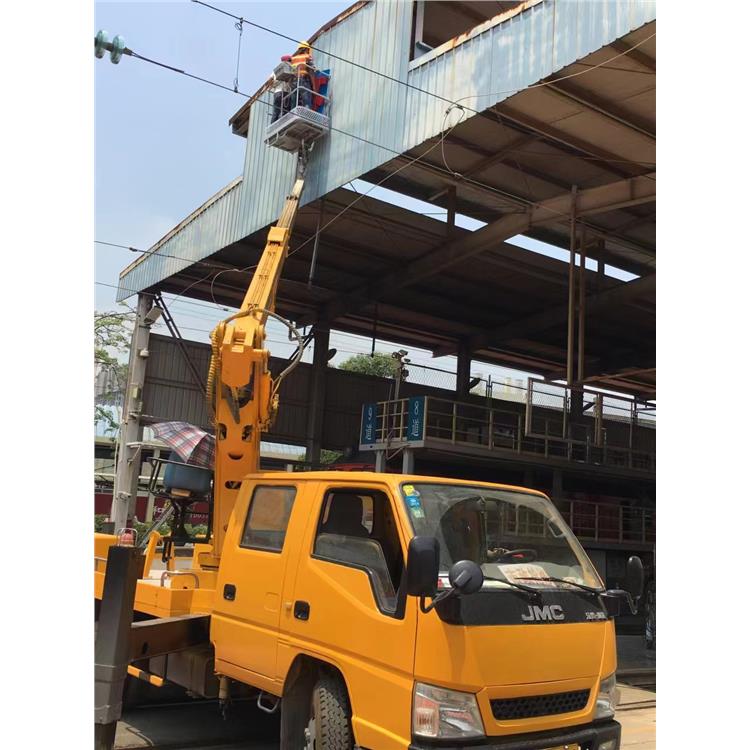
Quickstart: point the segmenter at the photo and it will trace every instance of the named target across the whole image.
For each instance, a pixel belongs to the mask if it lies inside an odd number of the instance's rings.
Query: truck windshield
[[[548,499],[533,494],[469,485],[418,483],[405,483],[400,487],[415,535],[436,536],[440,545],[440,586],[447,586],[448,569],[458,560],[471,560],[479,564],[485,575],[484,589],[511,590],[504,580],[541,590],[552,589],[576,590],[575,584],[602,589],[601,579],[557,510]]]

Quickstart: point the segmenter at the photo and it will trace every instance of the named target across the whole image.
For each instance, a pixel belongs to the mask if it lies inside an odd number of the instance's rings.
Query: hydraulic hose
[[[210,416],[214,416],[215,408],[216,378],[218,374],[220,358],[220,345],[224,335],[226,325],[233,320],[259,312],[275,319],[287,327],[291,335],[296,339],[297,349],[288,366],[274,379],[271,394],[272,401],[277,394],[282,381],[286,378],[299,363],[304,352],[305,345],[299,332],[292,322],[271,310],[255,307],[251,307],[245,310],[238,311],[219,323],[211,333],[211,346],[212,350],[207,379],[206,395],[208,412]]]

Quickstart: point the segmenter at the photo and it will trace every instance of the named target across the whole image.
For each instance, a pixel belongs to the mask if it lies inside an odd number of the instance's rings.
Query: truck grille
[[[503,699],[494,699],[490,701],[492,713],[495,719],[500,720],[522,719],[550,715],[567,713],[583,709],[588,702],[590,691],[586,690],[574,691],[552,694]]]

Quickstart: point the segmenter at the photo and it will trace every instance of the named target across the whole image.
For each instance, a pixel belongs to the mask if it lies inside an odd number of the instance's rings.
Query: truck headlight
[[[596,701],[595,714],[594,719],[601,719],[612,718],[615,714],[615,710],[619,697],[619,692],[616,686],[616,672],[600,681],[599,690]]]
[[[475,695],[471,693],[446,689],[422,683],[415,683],[412,718],[413,734],[420,737],[437,738],[467,738],[484,736],[484,730]]]

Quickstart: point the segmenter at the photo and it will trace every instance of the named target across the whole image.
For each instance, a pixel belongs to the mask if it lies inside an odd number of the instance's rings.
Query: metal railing
[[[506,377],[501,380],[489,376],[475,376],[475,383],[470,392],[473,397],[484,398],[486,407],[495,408],[504,402],[525,410],[526,418],[523,434],[530,436],[568,438],[586,443],[586,431],[590,432],[589,441],[595,445],[610,450],[628,449],[638,452],[653,453],[656,422],[656,406],[654,402],[639,401],[629,396],[606,393],[587,386],[583,389],[581,418],[577,421],[571,419],[572,392],[568,386],[533,378],[522,379]],[[455,393],[456,376],[453,372],[430,366],[410,362],[405,383],[436,388]]]
[[[423,411],[423,439],[433,444],[475,449],[479,452],[494,451],[513,452],[575,462],[648,471],[655,471],[655,455],[653,451],[639,450],[630,446],[608,445],[606,426],[603,432],[603,443],[596,444],[592,431],[577,431],[575,437],[562,437],[558,424],[560,417],[553,414],[537,420],[537,432],[530,435],[525,432],[525,415],[523,411],[485,406],[425,395]],[[408,398],[377,402],[372,440],[366,441],[370,448],[397,447],[408,443]]]
[[[560,500],[555,503],[562,516],[577,538],[584,541],[595,541],[605,543],[636,544],[651,544],[655,542],[655,510],[612,503],[572,500]],[[516,512],[507,518],[505,532],[520,537],[547,537],[551,534],[549,527],[538,513],[517,507]]]
[[[564,500],[557,503],[561,514],[578,539],[618,543],[654,543],[656,536],[656,512],[652,509],[633,507],[617,504],[575,500]]]

